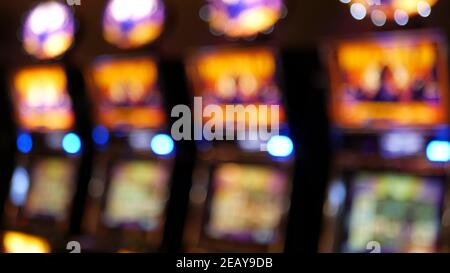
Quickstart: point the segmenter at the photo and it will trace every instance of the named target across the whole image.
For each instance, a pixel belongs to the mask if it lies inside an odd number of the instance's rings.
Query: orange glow
[[[388,38],[337,43],[334,54],[330,54],[331,58],[333,113],[333,118],[338,125],[347,128],[399,126],[432,126],[448,122],[446,108],[447,98],[446,65],[440,60],[446,60],[445,55],[434,38],[425,38],[392,37]]]
[[[149,43],[155,40],[162,34],[163,30],[163,26],[152,23],[144,23],[144,24],[137,26],[127,34],[126,41],[121,41],[126,39],[122,38],[123,34],[124,36],[122,28],[118,26],[105,26],[104,34],[105,38],[109,43],[114,44],[121,48],[127,49],[129,48],[138,47]]]
[[[105,60],[95,63],[91,73],[92,77],[93,93],[94,100],[98,102],[96,117],[98,123],[103,125],[111,129],[116,129],[120,127],[128,127],[141,129],[150,128],[160,128],[165,124],[166,118],[157,84],[158,76],[157,66],[154,60],[150,58],[135,58],[137,59],[115,60]]]
[[[13,95],[18,123],[25,129],[33,131],[48,131],[69,130],[73,128],[75,121],[72,104],[67,88],[67,80],[65,72],[63,68],[58,66],[42,66],[22,69],[15,74],[13,82]]]
[[[202,53],[193,57],[189,62],[188,67],[189,76],[194,86],[194,94],[203,98],[204,107],[210,104],[214,104],[221,105],[224,114],[226,105],[274,105],[281,105],[281,92],[275,80],[277,67],[274,53],[270,49],[258,49],[223,50]],[[280,121],[284,122],[284,109],[280,106]],[[263,124],[270,122],[270,116],[266,119],[260,119],[258,123]]]
[[[9,232],[5,232],[3,240],[4,249],[6,253],[51,253],[51,248],[48,242],[40,237],[34,236],[29,235],[17,232],[7,231]]]
[[[349,4],[359,3],[363,4],[369,12],[376,10],[382,11],[388,19],[393,19],[396,10],[401,10],[406,12],[409,16],[413,16],[419,14],[420,4],[423,3],[427,3],[431,7],[435,5],[438,0],[392,0],[387,4],[382,2],[386,2],[381,0],[381,5],[371,4],[371,2],[375,2],[377,1],[359,0],[352,0]]]

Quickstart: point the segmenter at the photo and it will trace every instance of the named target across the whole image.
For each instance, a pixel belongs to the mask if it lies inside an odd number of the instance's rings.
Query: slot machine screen
[[[376,241],[381,244],[382,252],[436,252],[440,223],[440,212],[443,194],[443,185],[441,179],[391,173],[357,173],[351,187],[351,204],[349,220],[348,240],[346,244],[346,250],[353,252],[364,252],[369,241]]]
[[[266,105],[270,106],[275,105],[282,105],[282,94],[279,86],[276,81],[277,71],[277,60],[275,52],[267,48],[255,48],[253,49],[225,49],[219,50],[215,49],[205,50],[196,55],[192,56],[188,61],[187,70],[193,86],[195,96],[203,98],[202,102],[204,107],[212,104],[217,105],[221,105],[224,113],[226,113],[225,105]],[[259,123],[270,122],[271,110],[268,115],[258,115],[258,119]],[[279,113],[280,122],[284,122],[284,110],[280,106]],[[227,121],[227,116],[222,120]]]
[[[53,66],[46,66],[32,67],[19,70],[14,76],[12,85],[14,90],[12,96],[15,109],[17,122],[24,129],[32,131],[48,131],[69,130],[74,126],[75,120],[71,99],[68,92],[65,70],[59,66],[51,65]]]
[[[92,87],[92,95],[94,100],[97,104],[95,116],[96,122],[110,129],[127,129],[132,128],[139,129],[160,128],[166,123],[166,117],[160,92],[158,85],[158,71],[156,63],[152,58],[148,57],[142,58],[114,59],[105,57],[96,61],[90,74]]]
[[[264,245],[269,244],[277,240],[277,234],[285,210],[286,202],[285,198],[287,190],[287,178],[284,173],[273,168],[249,165],[241,165],[229,163],[218,166],[213,173],[212,194],[208,218],[205,229],[206,234],[211,238],[219,240],[235,241],[239,242]]]
[[[447,123],[447,93],[448,89],[446,59],[446,47],[438,35],[412,35],[393,33],[359,39],[337,41],[329,52],[332,87],[332,115],[335,123],[338,127],[350,129],[386,129],[392,127],[423,127],[427,128]]]
[[[31,184],[28,196],[25,205],[25,214],[33,218],[46,218],[50,217],[59,220],[63,220],[67,217],[74,196],[76,171],[74,162],[63,158],[47,158],[38,161],[32,166],[31,180]]]
[[[167,167],[161,163],[153,161],[147,161],[133,160],[135,161],[120,162],[114,165],[112,169],[112,176],[108,190],[106,204],[104,212],[104,222],[108,227],[117,228],[126,228],[152,231],[161,226],[169,191],[169,173]]]

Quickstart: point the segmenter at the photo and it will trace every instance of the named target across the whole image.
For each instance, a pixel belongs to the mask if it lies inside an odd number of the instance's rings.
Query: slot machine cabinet
[[[82,123],[75,103],[83,89],[71,90],[71,87],[76,86],[73,69],[63,61],[57,60],[73,45],[75,29],[73,12],[65,5],[56,1],[49,1],[35,5],[26,18],[23,28],[23,43],[25,51],[35,58],[35,64],[24,65],[14,70],[10,76],[9,99],[12,103],[14,120],[17,128],[17,154],[4,214],[1,246],[3,252],[57,252],[65,250],[65,241],[75,225],[72,211],[77,207],[76,198],[80,181],[86,171],[83,164],[83,151],[86,144],[80,135]],[[60,18],[59,24],[53,24],[41,19],[50,16]]]
[[[9,103],[7,91],[0,94],[0,122],[2,125],[0,131],[0,163],[2,167],[3,171],[0,177],[0,181],[9,181],[12,176],[14,166],[15,144],[15,138],[14,134],[15,130],[14,123],[11,115],[12,109],[11,105]],[[9,189],[9,183],[3,183],[0,187],[0,204],[4,204],[8,197]],[[7,73],[6,74],[3,69],[0,72],[0,85],[3,90],[8,90],[8,86]],[[0,208],[0,219],[3,219],[4,208],[2,205]]]
[[[214,124],[223,124],[224,131],[216,131],[218,138],[212,141],[197,140],[198,158],[193,178],[193,184],[190,194],[190,205],[185,235],[185,249],[190,252],[283,252],[287,216],[289,209],[294,149],[286,119],[283,98],[277,77],[279,68],[276,51],[267,47],[224,47],[204,49],[190,56],[187,62],[187,73],[192,85],[196,102],[201,98],[203,107],[195,111],[203,111],[212,105],[221,109],[235,105],[247,106],[254,105],[279,106],[279,116],[273,112],[265,113],[258,109],[259,118],[256,125],[273,129],[276,122],[280,122],[278,134],[274,132],[266,138],[260,135],[254,138],[245,138],[238,134],[258,134],[245,115],[226,115]],[[238,131],[239,126],[245,124],[246,132]],[[212,120],[219,117],[211,116],[202,121]],[[235,141],[230,141],[229,136],[236,136]],[[230,124],[236,125],[229,132]]]
[[[164,228],[166,204],[168,200],[174,153],[174,142],[167,133],[168,129],[167,117],[159,88],[157,63],[152,56],[124,57],[102,57],[96,61],[89,72],[91,96],[96,106],[93,114],[96,126],[93,132],[93,136],[96,147],[94,174],[89,187],[89,202],[85,220],[86,232],[99,240],[92,248],[105,251],[119,251],[123,249],[131,251],[155,251],[160,246]],[[103,238],[106,245],[102,245]]]
[[[92,115],[94,122],[92,136],[95,146],[95,153],[93,175],[89,185],[86,210],[83,222],[84,235],[80,239],[85,250],[89,252],[155,252],[161,249],[164,232],[175,154],[175,145],[169,133],[169,124],[166,111],[166,105],[161,92],[159,60],[143,49],[161,35],[164,27],[165,9],[162,1],[141,1],[134,3],[113,0],[108,2],[105,8],[103,19],[104,38],[109,43],[120,49],[120,53],[97,57],[85,74],[89,87],[91,100],[94,104]],[[120,16],[117,11],[121,6],[124,11]]]
[[[448,181],[448,85],[446,44],[441,35],[434,31],[384,33],[363,37],[339,40],[331,44],[326,55],[329,63],[331,83],[331,113],[334,124],[334,139],[336,143],[333,168],[334,177],[329,189],[327,203],[325,207],[325,222],[322,246],[323,252],[370,252],[373,241],[380,246],[381,252],[439,252],[443,246],[442,227]]]

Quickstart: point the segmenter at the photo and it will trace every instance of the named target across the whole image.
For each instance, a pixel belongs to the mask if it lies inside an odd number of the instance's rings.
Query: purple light
[[[209,0],[209,20],[211,28],[215,31],[223,33],[228,36],[233,37],[249,37],[265,31],[271,28],[280,18],[282,14],[283,4],[283,0]]]
[[[136,0],[132,1],[126,0],[110,0],[105,10],[103,21],[104,38],[110,43],[124,49],[134,48],[146,45],[159,37],[162,33],[165,19],[165,8],[162,0]]]
[[[29,12],[24,23],[22,36],[23,40],[23,45],[25,49],[29,54],[34,56],[39,59],[50,59],[55,58],[65,53],[71,46],[74,40],[75,29],[74,16],[70,9],[64,4],[54,1],[48,1],[39,4]]]

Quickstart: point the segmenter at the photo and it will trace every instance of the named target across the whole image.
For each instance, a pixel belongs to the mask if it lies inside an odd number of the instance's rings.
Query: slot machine
[[[445,39],[436,31],[419,31],[381,33],[333,41],[327,49],[326,54],[330,70],[331,88],[331,114],[334,126],[333,137],[335,143],[333,177],[325,209],[325,227],[322,251],[347,252],[439,252],[443,246],[443,218],[446,205],[445,193],[447,188],[449,152],[447,55]]]
[[[191,84],[194,104],[194,136],[197,145],[198,155],[190,196],[190,205],[184,240],[185,249],[190,252],[281,252],[284,248],[287,217],[289,210],[293,162],[295,157],[294,144],[290,137],[283,94],[279,79],[280,69],[278,51],[268,46],[260,45],[246,46],[234,45],[232,46],[210,47],[198,50],[189,56],[186,63],[186,71]],[[224,1],[208,1],[210,27],[215,31],[234,38],[253,36],[272,28],[275,22],[280,18],[283,6],[281,1],[238,1],[231,3]],[[258,24],[253,24],[247,19],[256,17],[261,19]]]
[[[13,107],[13,115],[17,130],[17,154],[4,214],[1,236],[1,250],[6,253],[25,252],[57,252],[65,249],[64,242],[74,226],[72,211],[77,207],[76,199],[79,182],[85,172],[83,152],[85,145],[80,129],[84,124],[76,110],[75,100],[83,90],[73,90],[75,77],[68,63],[61,59],[63,54],[74,44],[75,19],[71,9],[64,4],[56,1],[46,1],[36,5],[26,16],[22,29],[23,47],[28,54],[34,57],[34,64],[22,66],[11,72],[9,97]]]
[[[203,51],[188,61],[188,72],[194,83],[195,100],[202,100],[203,108],[198,108],[199,111],[207,111],[208,107],[218,107],[224,111],[224,116],[212,116],[207,123],[211,122],[226,129],[221,132],[215,131],[216,138],[212,144],[205,139],[198,141],[199,157],[193,180],[194,184],[191,193],[192,217],[189,217],[193,236],[190,243],[198,244],[193,247],[193,251],[281,251],[283,247],[284,231],[289,204],[292,162],[294,158],[292,141],[289,137],[289,130],[285,118],[280,87],[276,80],[276,71],[277,67],[275,53],[270,48],[228,48]],[[274,128],[276,122],[280,122],[279,134],[272,131],[257,131],[263,128]],[[280,106],[280,112],[264,111],[263,106]],[[225,109],[231,106],[243,107],[230,115]],[[252,124],[247,115],[258,114],[257,124]],[[251,108],[257,105],[253,114]]]
[[[169,198],[171,176],[175,154],[174,142],[168,133],[169,129],[165,106],[160,87],[158,61],[154,56],[143,50],[135,50],[151,43],[159,37],[163,29],[165,13],[163,2],[158,0],[140,1],[133,2],[118,0],[108,1],[104,12],[103,21],[104,36],[105,40],[121,49],[121,54],[97,57],[86,73],[91,99],[94,103],[92,114],[95,125],[92,134],[95,147],[95,161],[92,178],[89,185],[87,203],[83,226],[85,236],[81,240],[84,251],[101,252],[152,252],[160,249],[164,232],[167,202]]]

